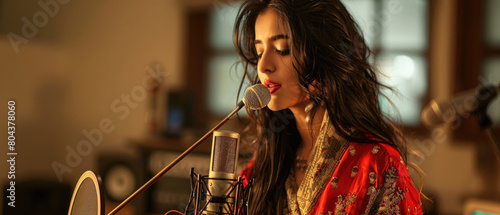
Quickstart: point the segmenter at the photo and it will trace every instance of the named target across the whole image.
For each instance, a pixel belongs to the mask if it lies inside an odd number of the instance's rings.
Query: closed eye
[[[276,52],[280,55],[285,56],[289,54],[291,52],[288,50],[280,50],[276,49]],[[262,54],[257,54],[257,55],[255,59],[255,60],[259,60],[261,59],[263,54],[261,53]]]
[[[288,50],[276,50],[277,53],[281,55],[287,55],[291,52]]]

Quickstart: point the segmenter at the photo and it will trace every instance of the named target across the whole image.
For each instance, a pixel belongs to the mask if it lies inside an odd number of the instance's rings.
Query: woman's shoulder
[[[397,149],[390,144],[385,141],[370,134],[364,134],[363,138],[370,140],[368,143],[364,142],[351,142],[345,156],[350,157],[363,163],[370,166],[378,166],[377,169],[380,168],[402,164],[404,167],[405,164],[401,155]]]
[[[367,140],[367,142],[351,142],[349,146],[361,150],[359,151],[365,155],[369,155],[370,153],[374,155],[381,154],[379,155],[395,156],[397,157],[402,156],[401,155],[396,148],[386,141],[383,140],[371,134],[361,134],[360,137]]]

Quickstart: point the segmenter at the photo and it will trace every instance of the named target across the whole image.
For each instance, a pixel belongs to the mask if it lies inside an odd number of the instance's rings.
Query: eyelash
[[[277,48],[276,52],[281,55],[284,56],[289,54],[291,52],[288,50],[278,50]],[[263,54],[258,54],[257,57],[257,59],[261,59],[262,55]]]
[[[276,50],[276,52],[277,52],[281,55],[287,55],[291,52],[288,50]]]

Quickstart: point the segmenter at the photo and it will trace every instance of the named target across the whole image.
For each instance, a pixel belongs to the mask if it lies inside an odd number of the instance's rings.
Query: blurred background
[[[238,60],[232,42],[232,28],[240,2],[224,0],[80,1],[76,0],[0,0],[0,99],[3,103],[0,130],[7,131],[8,101],[15,100],[16,115],[15,152],[16,214],[36,212],[40,214],[66,214],[72,190],[84,170],[93,170],[103,178],[107,212],[114,207],[187,148],[233,109],[237,100],[241,68],[234,63]],[[399,96],[385,91],[395,104],[391,106],[384,98],[380,101],[386,113],[400,122],[411,141],[410,146],[421,153],[423,157],[408,157],[424,171],[423,190],[434,202],[428,214],[464,214],[467,207],[482,207],[490,202],[500,206],[500,167],[486,136],[471,116],[461,116],[446,127],[429,129],[422,126],[419,112],[432,99],[444,100],[481,85],[500,84],[500,0],[343,0],[358,24],[374,53],[372,60],[383,74],[379,79],[398,90]],[[171,209],[183,211],[190,193],[189,170],[193,166],[198,173],[208,174],[211,142],[207,141],[146,192],[124,209],[120,214],[162,214]],[[13,211],[7,205],[9,174],[7,132],[1,132],[0,156],[4,163],[0,165],[1,209],[6,215]],[[500,135],[500,99],[496,98],[488,109],[496,135]],[[222,129],[240,132],[241,126],[236,118]],[[480,201],[471,206],[470,200]]]

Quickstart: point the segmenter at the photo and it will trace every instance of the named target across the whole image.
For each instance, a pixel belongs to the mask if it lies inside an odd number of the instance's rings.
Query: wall
[[[88,169],[95,169],[94,159],[102,151],[129,151],[126,146],[127,139],[146,136],[148,103],[147,90],[151,87],[144,80],[151,80],[146,66],[160,64],[165,69],[161,72],[155,69],[150,69],[158,78],[164,90],[182,85],[183,77],[184,14],[182,1],[174,0],[126,1],[56,1],[50,0],[26,1],[4,0],[0,7],[0,96],[2,115],[7,115],[7,99],[14,99],[16,103],[16,174],[16,181],[39,179],[51,180],[74,185],[81,174]],[[10,32],[26,39],[18,45],[16,51],[8,36]],[[25,30],[23,36],[24,16],[39,30],[35,35],[31,29]],[[0,182],[2,186],[7,182],[8,165],[2,164]],[[54,161],[67,168],[59,179],[52,165]],[[6,161],[7,143],[3,141],[4,145],[0,146],[1,159]],[[2,117],[1,130],[6,131],[6,118]],[[0,136],[2,140],[8,139],[6,132],[2,132]],[[55,3],[48,6],[49,10],[42,9],[47,2]],[[90,132],[90,138],[84,135],[84,131]],[[66,161],[68,154],[72,159]],[[104,130],[100,125],[103,120]],[[79,162],[75,157],[82,157]],[[96,144],[87,144],[92,141]],[[38,19],[33,21],[34,16]]]

